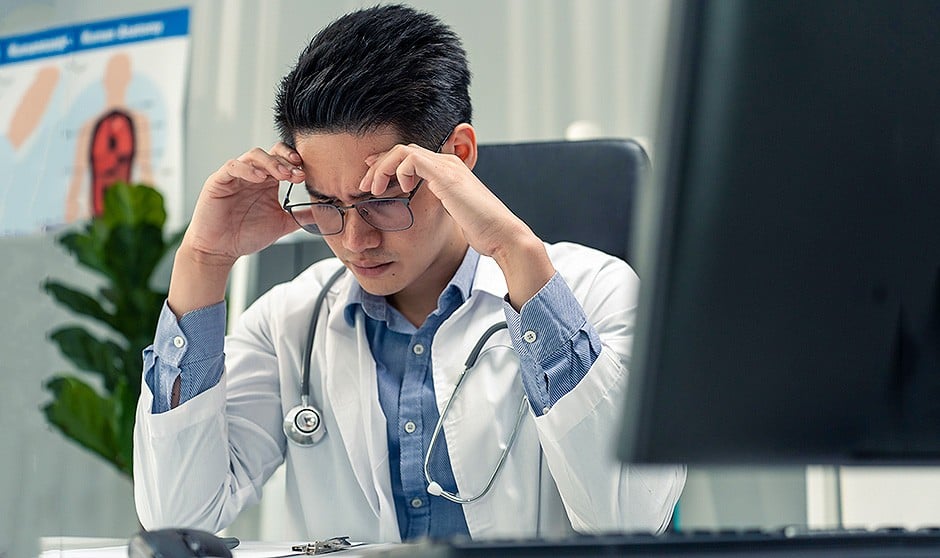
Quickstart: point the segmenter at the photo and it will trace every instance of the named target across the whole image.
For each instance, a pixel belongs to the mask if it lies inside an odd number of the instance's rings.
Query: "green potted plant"
[[[63,233],[55,240],[83,267],[97,274],[103,281],[93,294],[54,280],[45,281],[42,288],[59,303],[84,319],[85,324],[97,323],[98,327],[90,328],[80,324],[69,324],[50,332],[50,338],[81,374],[62,372],[50,378],[44,386],[53,396],[43,409],[48,422],[66,436],[104,459],[130,478],[132,474],[132,437],[136,406],[141,387],[142,349],[152,342],[166,289],[152,287],[153,274],[166,255],[174,250],[182,236],[182,231],[168,238],[163,235],[166,216],[162,195],[149,185],[118,183],[106,189],[103,213],[93,218],[80,230]]]

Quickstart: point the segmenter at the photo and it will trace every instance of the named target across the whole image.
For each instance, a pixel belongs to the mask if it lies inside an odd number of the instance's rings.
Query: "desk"
[[[750,531],[679,534],[657,537],[650,535],[618,535],[576,538],[562,541],[508,541],[443,544],[424,542],[413,544],[384,544],[368,545],[338,552],[331,555],[340,558],[575,558],[627,556],[650,556],[658,558],[717,558],[721,557],[780,558],[935,558],[940,555],[940,528],[920,531],[890,530],[881,531],[799,532],[795,533]],[[127,558],[126,541],[110,539],[44,539],[41,558]],[[233,551],[234,558],[280,558],[286,556],[304,556],[290,551],[294,543],[244,542]]]
[[[45,537],[40,540],[40,558],[127,558],[127,540],[119,539],[75,537]],[[302,544],[302,542],[266,542],[249,541],[240,543],[233,551],[233,558],[274,558],[292,554],[291,545]],[[374,556],[392,548],[403,547],[408,545],[382,544],[374,544],[343,551],[333,555],[345,558],[358,558],[362,556]]]

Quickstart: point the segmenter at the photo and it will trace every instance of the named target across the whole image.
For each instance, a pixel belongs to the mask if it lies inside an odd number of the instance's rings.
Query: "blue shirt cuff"
[[[516,312],[504,298],[504,309],[512,341],[520,359],[522,371],[522,382],[534,412],[539,416],[545,413],[562,397],[574,388],[586,374],[600,353],[601,344],[595,328],[588,322],[580,304],[557,271],[540,291],[522,306],[521,312]]]
[[[189,312],[178,320],[165,301],[159,318],[153,345],[144,351],[145,369],[145,380],[154,396],[152,412],[157,413],[169,410],[173,383],[180,377],[180,404],[216,385],[221,377],[224,364],[224,343],[226,308],[223,302]]]

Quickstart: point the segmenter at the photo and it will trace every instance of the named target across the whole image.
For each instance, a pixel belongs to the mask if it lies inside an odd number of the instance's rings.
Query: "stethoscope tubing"
[[[310,404],[310,370],[313,346],[317,322],[328,293],[333,285],[346,270],[343,265],[326,281],[315,302],[307,337],[302,370],[300,404],[287,411],[284,418],[283,429],[288,441],[302,447],[314,445],[326,435],[326,429],[321,412]]]
[[[424,473],[429,493],[458,504],[469,504],[481,498],[489,492],[502,468],[517,437],[520,425],[528,407],[528,400],[526,394],[522,397],[514,426],[507,444],[501,453],[497,464],[482,491],[475,495],[465,498],[442,489],[439,483],[433,480],[430,474],[429,465],[431,456],[449,410],[469,372],[474,366],[483,348],[490,337],[497,332],[508,327],[506,321],[493,324],[482,334],[465,362],[465,367],[458,378],[453,390],[444,407],[435,426],[424,460]]]
[[[424,460],[424,474],[428,485],[427,490],[431,494],[459,504],[468,504],[481,498],[489,492],[505,463],[509,453],[515,442],[528,406],[528,399],[526,395],[522,397],[513,428],[506,446],[502,451],[495,468],[481,492],[473,496],[464,498],[459,495],[443,490],[438,483],[431,478],[429,467],[431,455],[442,430],[445,419],[470,370],[474,367],[488,340],[498,331],[509,328],[504,320],[492,325],[482,334],[465,361],[465,367],[458,378],[453,390],[444,407],[435,426]],[[292,420],[285,420],[285,433],[290,441],[302,446],[312,445],[322,438],[325,426],[319,421],[314,433],[298,433],[290,430],[297,430],[296,420],[298,412],[306,410],[315,414],[320,419],[320,412],[310,405],[310,370],[317,323],[328,293],[330,289],[346,270],[344,265],[331,275],[325,283],[316,300],[306,341],[302,369],[300,405],[288,411],[288,417],[294,416]]]
[[[310,386],[310,371],[314,339],[315,339],[316,325],[322,307],[329,290],[336,281],[346,272],[346,266],[341,266],[337,271],[332,274],[319,294],[315,302],[313,315],[309,329],[305,347],[301,385],[301,403],[304,407],[309,406]]]

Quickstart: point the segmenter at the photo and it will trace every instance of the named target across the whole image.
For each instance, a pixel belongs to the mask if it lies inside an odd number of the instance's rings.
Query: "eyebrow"
[[[329,196],[318,191],[308,183],[305,183],[305,188],[312,199],[316,199],[323,203],[332,203],[340,200],[333,196]],[[365,192],[360,192],[350,197],[353,203],[370,199],[381,199],[394,196],[386,196],[380,197],[374,196],[371,192],[367,191]],[[401,187],[395,178],[390,180],[387,191]],[[405,193],[400,191],[399,195]]]

